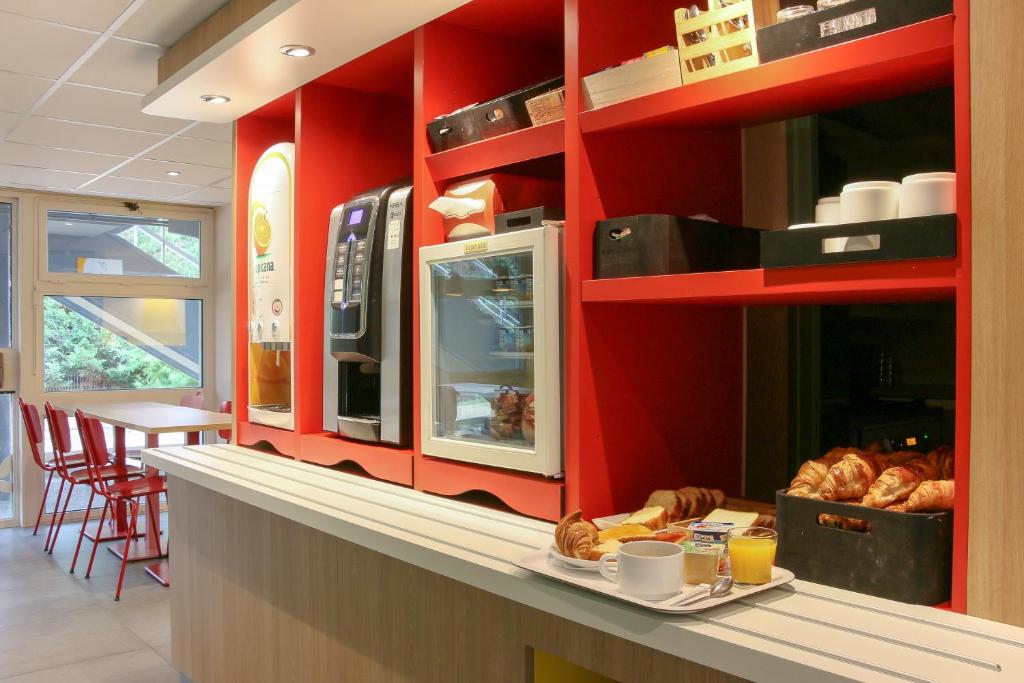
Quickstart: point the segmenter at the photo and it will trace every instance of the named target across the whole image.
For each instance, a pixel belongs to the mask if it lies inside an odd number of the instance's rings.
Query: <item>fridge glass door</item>
[[[466,443],[494,445],[533,453],[535,433],[534,403],[535,379],[534,346],[534,251],[524,250],[430,263],[433,321],[434,437]]]

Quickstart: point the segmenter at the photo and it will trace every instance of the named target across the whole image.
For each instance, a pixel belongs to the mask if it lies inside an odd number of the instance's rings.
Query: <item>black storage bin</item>
[[[427,125],[429,140],[433,152],[442,151],[532,126],[532,122],[525,101],[564,86],[564,77],[558,77],[482,103],[472,105],[435,119]]]
[[[800,579],[912,604],[935,605],[948,601],[951,597],[953,512],[923,513],[906,513],[869,508],[857,505],[792,496],[781,490],[776,494],[778,543],[775,565],[791,571]],[[858,532],[824,526],[817,520],[822,513],[862,520],[870,525],[870,532]]]
[[[956,255],[956,215],[941,215],[845,224],[792,230],[764,231],[761,236],[761,265],[765,268],[774,268],[913,259],[948,258]],[[826,240],[857,238],[856,250],[825,253]]]
[[[594,234],[594,270],[596,279],[747,269],[758,267],[758,240],[762,230],[663,214],[645,214],[597,221]]]
[[[564,210],[545,206],[539,206],[521,210],[502,213],[495,216],[495,233],[499,234],[535,228],[542,227],[545,221],[559,221],[564,220]]]
[[[852,1],[830,9],[819,11],[788,21],[764,27],[756,31],[759,62],[763,64],[794,55],[846,42],[951,13],[953,0],[850,0]]]

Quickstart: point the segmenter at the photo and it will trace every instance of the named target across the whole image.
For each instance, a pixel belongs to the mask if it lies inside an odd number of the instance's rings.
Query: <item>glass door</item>
[[[12,308],[13,276],[13,206],[9,203],[0,202],[0,281],[3,285],[0,289],[0,358],[3,362],[0,366],[0,526],[13,521],[16,513],[15,460],[15,445],[16,427],[14,405],[15,389],[12,379],[17,376],[12,350],[13,342]]]
[[[553,475],[561,471],[560,320],[558,242],[557,228],[541,228],[482,239],[429,247],[421,251],[424,305],[421,351],[424,359],[424,403],[430,414],[423,417],[424,452],[432,455]]]

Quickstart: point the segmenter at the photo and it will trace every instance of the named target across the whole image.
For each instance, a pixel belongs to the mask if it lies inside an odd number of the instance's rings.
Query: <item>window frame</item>
[[[7,355],[5,372],[11,375],[5,378],[5,384],[14,386],[14,397],[21,393],[22,389],[18,353],[20,337],[20,285],[19,278],[21,214],[21,201],[18,195],[12,194],[5,189],[0,188],[0,203],[11,205],[11,280],[10,303],[11,345],[3,348],[12,350]],[[23,426],[15,403],[12,418],[12,517],[8,519],[0,519],[0,528],[21,526],[21,511],[25,508],[24,493],[24,480],[22,462]]]
[[[213,276],[214,210],[200,207],[194,209],[139,202],[137,211],[130,210],[122,203],[98,203],[86,201],[53,199],[47,198],[37,202],[37,224],[41,227],[38,243],[39,250],[37,268],[39,282],[66,284],[101,284],[162,289],[183,287],[192,290],[211,286]],[[200,221],[200,274],[198,278],[175,276],[106,275],[69,272],[53,272],[49,270],[48,215],[51,210],[132,217],[132,216]]]

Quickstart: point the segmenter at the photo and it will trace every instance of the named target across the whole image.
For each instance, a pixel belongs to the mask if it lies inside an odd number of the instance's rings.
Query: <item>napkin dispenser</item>
[[[564,190],[561,182],[510,174],[496,173],[479,176],[449,185],[443,196],[436,198],[429,207],[442,215],[446,241],[454,241],[496,234],[496,218],[499,214],[539,206],[564,207]]]

